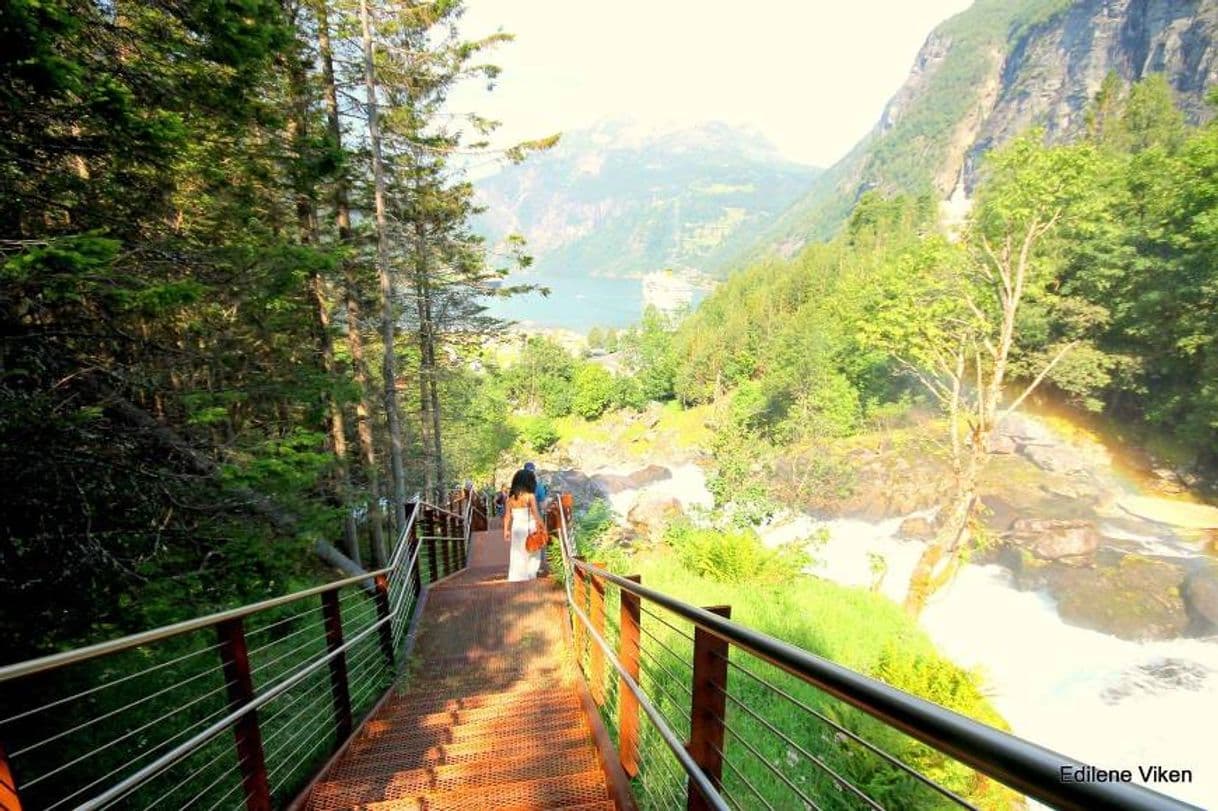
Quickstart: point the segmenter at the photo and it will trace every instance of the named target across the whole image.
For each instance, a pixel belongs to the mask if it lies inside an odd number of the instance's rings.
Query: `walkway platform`
[[[312,790],[305,806],[309,811],[428,809],[571,809],[601,811],[633,807],[628,794],[612,789],[625,783],[574,662],[561,589],[548,577],[521,583],[506,582],[508,552],[501,529],[492,524],[491,530],[474,535],[468,568],[430,587],[409,669],[402,684],[378,710]]]

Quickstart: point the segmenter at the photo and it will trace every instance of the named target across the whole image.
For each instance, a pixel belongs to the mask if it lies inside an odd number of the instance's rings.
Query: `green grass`
[[[796,703],[801,703],[984,808],[1019,807],[1019,800],[1007,790],[814,688],[734,648],[728,673],[724,784],[729,803],[742,808],[799,808],[810,798],[824,809],[860,808],[861,799],[835,784],[829,769],[889,809],[953,807],[946,799],[896,769]],[[700,606],[729,605],[735,621],[779,638],[845,666],[922,695],[999,728],[1007,727],[979,690],[979,678],[939,656],[930,640],[892,603],[876,595],[802,576],[784,584],[727,583],[690,573],[673,551],[663,547],[641,556],[601,555],[616,572],[641,575],[643,584]],[[681,740],[688,740],[692,644],[690,624],[646,602],[642,623],[641,681],[644,689]],[[669,808],[685,792],[676,761],[646,717],[642,718],[641,773],[634,782],[635,792],[643,808]],[[617,646],[620,595],[614,586],[606,594],[606,638]],[[608,677],[603,717],[614,736],[617,728],[617,679]],[[761,679],[786,691],[789,699],[757,681]]]
[[[659,406],[659,418],[655,425],[649,427],[647,418],[641,418],[635,412],[620,410],[607,412],[594,421],[573,415],[555,419],[554,423],[559,435],[559,444],[568,446],[576,440],[594,443],[607,443],[638,459],[649,459],[670,450],[682,451],[697,450],[710,447],[713,433],[708,426],[711,406],[702,405],[684,409],[677,401],[668,401]]]

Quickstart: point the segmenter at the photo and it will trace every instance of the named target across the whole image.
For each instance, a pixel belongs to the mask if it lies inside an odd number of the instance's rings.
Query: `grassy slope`
[[[888,808],[950,807],[936,795],[751,677],[750,673],[786,690],[790,696],[986,808],[1011,808],[1012,794],[815,689],[735,650],[728,679],[727,738],[725,784],[730,799],[745,807],[759,807],[756,791],[774,808],[800,807],[800,791],[826,808],[856,808],[858,803],[836,787],[823,766],[831,768]],[[632,557],[619,553],[600,554],[614,570],[642,575],[642,583],[698,605],[731,605],[733,619],[832,660],[958,710],[999,728],[1007,726],[976,688],[980,680],[938,656],[928,637],[893,604],[875,595],[809,577],[782,586],[730,585],[688,573],[672,553],[662,547]],[[689,624],[648,605],[643,616],[642,677],[645,689],[680,736],[688,734]],[[643,746],[645,769],[635,788],[645,805],[664,806],[679,791],[670,756],[654,733],[646,733]],[[609,637],[616,643],[617,593],[609,590]],[[616,688],[611,684],[606,714],[611,727],[616,722]],[[771,767],[780,768],[790,785],[776,778]],[[804,755],[781,738],[784,734],[808,754]],[[823,765],[814,764],[807,755],[815,755]]]

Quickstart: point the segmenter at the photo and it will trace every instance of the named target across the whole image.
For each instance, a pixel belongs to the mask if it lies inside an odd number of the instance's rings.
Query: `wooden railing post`
[[[4,748],[3,743],[0,743],[0,811],[22,811],[23,807],[18,793],[16,781]]]
[[[415,558],[416,564],[411,575],[414,583],[416,597],[421,594],[422,586],[421,569],[423,564],[416,554],[416,550],[420,542],[420,523],[423,519],[422,509],[418,509],[414,520],[411,524],[410,535],[407,541],[406,559],[403,565],[409,565],[411,559]],[[408,509],[408,516],[411,510],[416,509],[416,504],[409,504]]]
[[[336,744],[341,745],[351,734],[353,727],[352,713],[350,701],[348,674],[345,650],[336,654],[330,661],[330,671],[337,737]],[[340,649],[343,644],[343,634],[340,603],[338,589],[322,593],[322,607],[328,651],[332,653]]]
[[[446,515],[445,526],[445,534],[441,544],[444,567],[444,576],[450,575],[454,571],[452,563],[453,541],[453,522],[450,516]]]
[[[638,757],[639,735],[639,704],[635,695],[627,685],[625,679],[619,676],[618,702],[619,714],[619,758],[624,771],[630,779],[636,777],[639,771]],[[638,684],[640,677],[640,643],[641,599],[623,588],[620,593],[620,633],[618,657],[626,673]],[[625,578],[636,583],[642,582],[640,575],[632,575]]]
[[[717,789],[722,785],[722,753],[724,749],[727,679],[729,643],[699,627],[695,627],[694,640],[690,740],[686,747],[690,755]],[[711,807],[700,792],[690,780],[687,795],[687,810],[702,811]],[[731,616],[730,606],[711,606],[704,609],[727,619]]]
[[[375,580],[376,598],[378,619],[384,620],[390,616],[390,604],[388,586],[388,581],[384,575],[378,575]],[[395,658],[393,644],[392,622],[384,622],[378,629],[382,648],[391,669],[395,666]]]
[[[271,811],[271,801],[262,741],[256,710],[251,710],[241,717],[233,728],[247,811]],[[255,697],[253,687],[243,619],[239,617],[216,624],[224,679],[227,684],[230,710],[236,710],[252,701]]]
[[[594,576],[590,578],[589,595],[590,599],[589,616],[593,628],[601,638],[605,639],[605,613],[604,608],[605,586],[603,579]],[[604,651],[594,640],[590,647],[590,661],[589,666],[592,697],[599,707],[605,703],[604,665]],[[604,564],[600,562],[590,564],[602,569]]]
[[[426,538],[426,545],[428,554],[428,558],[430,577],[430,582],[434,582],[439,579],[438,570],[439,561],[436,546],[436,526],[434,520],[428,523],[430,531]]]
[[[574,579],[572,585],[572,593],[576,606],[586,613],[587,609],[587,590],[585,573],[577,567],[573,566]],[[583,621],[577,617],[573,617],[573,622],[575,650],[577,664],[582,668],[586,634]],[[575,561],[583,561],[583,556],[572,556]]]

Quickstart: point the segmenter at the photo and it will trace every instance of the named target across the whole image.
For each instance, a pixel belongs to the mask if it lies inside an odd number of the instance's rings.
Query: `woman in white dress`
[[[526,538],[530,531],[543,524],[535,496],[536,480],[532,471],[520,470],[513,476],[506,504],[506,513],[504,523],[504,541],[510,543],[508,581],[514,582],[534,579],[538,573],[542,549],[529,553],[525,547]]]

